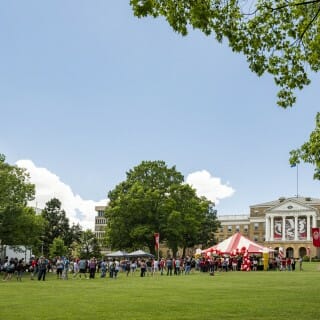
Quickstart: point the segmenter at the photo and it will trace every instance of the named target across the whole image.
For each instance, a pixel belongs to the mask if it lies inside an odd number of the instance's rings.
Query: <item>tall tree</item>
[[[233,51],[242,53],[246,56],[250,69],[259,76],[266,72],[271,74],[274,78],[276,85],[280,87],[278,94],[278,104],[283,107],[292,106],[296,100],[294,93],[295,89],[301,89],[310,83],[308,70],[318,72],[320,68],[320,0],[280,0],[276,1],[270,0],[253,0],[249,1],[229,0],[130,0],[134,14],[138,17],[152,16],[154,17],[163,16],[174,30],[183,35],[187,35],[189,27],[200,30],[207,35],[214,34],[217,41],[222,42],[225,38]]]
[[[107,240],[110,246],[114,249],[124,249],[129,250],[147,247],[150,252],[154,253],[154,232],[160,232],[161,240],[166,242],[175,254],[179,246],[184,248],[188,245],[194,245],[199,238],[200,228],[205,215],[205,209],[200,198],[197,197],[194,190],[188,185],[184,184],[184,180],[182,174],[177,171],[175,167],[170,168],[162,161],[145,161],[128,172],[126,181],[122,182],[109,192],[109,197],[110,201],[106,211],[106,216],[108,221],[107,234]],[[188,240],[184,235],[189,234]]]
[[[168,194],[170,186],[183,183],[183,176],[173,167],[169,169],[163,161],[144,161],[127,173],[127,179],[115,187],[115,189],[109,192],[109,196],[110,202],[106,211],[106,216],[108,221],[107,236],[108,243],[112,248],[123,249],[135,249],[148,247],[151,252],[154,250],[154,241],[153,236],[154,232],[162,232],[161,228],[164,212],[161,205]]]
[[[45,231],[43,235],[43,253],[48,256],[49,252],[49,247],[53,242],[54,239],[59,237],[63,239],[63,241],[68,240],[68,236],[70,231],[69,222],[65,212],[61,207],[61,202],[56,197],[47,202],[45,208],[43,209],[41,214],[44,219],[46,223],[45,227]]]

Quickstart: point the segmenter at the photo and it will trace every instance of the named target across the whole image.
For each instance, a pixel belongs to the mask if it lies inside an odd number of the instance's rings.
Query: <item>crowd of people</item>
[[[97,259],[93,257],[90,259],[70,259],[67,257],[56,257],[53,259],[49,259],[43,256],[37,257],[33,256],[27,263],[24,259],[10,258],[6,257],[3,261],[0,261],[0,270],[3,282],[11,279],[15,276],[20,282],[24,273],[28,274],[31,280],[40,280],[45,281],[48,273],[56,274],[56,278],[61,280],[76,279],[94,279],[99,273],[99,277],[104,278],[108,277],[115,280],[120,272],[129,276],[138,275],[141,277],[149,276],[157,274],[170,276],[175,275],[189,274],[193,268],[197,270],[204,271],[203,269],[200,269],[200,260],[193,257],[179,258],[174,259],[170,257],[159,259],[146,258],[120,259],[116,258],[110,259]]]
[[[97,259],[93,257],[89,259],[70,259],[65,256],[49,259],[43,256],[37,257],[33,257],[27,262],[22,259],[12,258],[10,259],[6,258],[0,262],[0,271],[2,274],[2,280],[5,281],[11,280],[14,276],[20,282],[24,273],[29,274],[31,280],[35,279],[45,281],[47,273],[51,273],[56,274],[56,278],[61,280],[76,279],[94,279],[98,274],[100,278],[106,278],[117,279],[119,273],[123,273],[127,276],[138,275],[141,277],[157,275],[166,275],[168,276],[189,275],[193,269],[200,272],[207,272],[214,276],[214,272],[229,271],[238,271],[243,270],[243,256],[234,257],[222,256],[212,257],[196,257],[174,258],[170,257],[158,259],[147,258],[119,259],[114,258]],[[276,269],[281,271],[286,270],[291,271],[295,270],[296,259],[292,258],[288,258],[280,259],[278,258],[274,260]],[[251,256],[246,262],[246,271],[257,271],[262,259],[256,256]],[[302,269],[302,259],[299,259],[299,265],[301,271]]]

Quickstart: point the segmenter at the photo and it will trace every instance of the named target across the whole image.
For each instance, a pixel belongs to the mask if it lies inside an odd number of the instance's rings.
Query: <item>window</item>
[[[258,236],[254,236],[254,241],[257,242],[258,240]]]
[[[258,230],[259,228],[259,223],[254,223],[254,230]]]
[[[232,226],[229,225],[228,228],[228,232],[232,232]]]
[[[244,228],[244,232],[248,232],[248,225],[245,225]]]
[[[240,230],[240,226],[238,224],[236,227],[236,232],[239,232]]]
[[[98,212],[98,216],[101,217],[105,216],[104,215],[104,211],[103,210],[99,210]]]

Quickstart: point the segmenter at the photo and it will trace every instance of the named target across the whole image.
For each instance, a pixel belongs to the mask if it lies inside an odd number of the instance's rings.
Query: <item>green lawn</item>
[[[236,272],[218,273],[214,276],[202,273],[194,273],[188,276],[160,276],[140,278],[137,272],[136,276],[126,277],[122,272],[117,280],[96,278],[92,280],[78,279],[58,280],[50,273],[46,281],[31,281],[26,274],[22,282],[18,282],[14,279],[6,282],[0,281],[0,319],[7,320],[16,319],[41,320],[52,319],[87,319],[126,319],[130,320],[139,319],[161,320],[172,319],[235,319],[239,320],[288,319],[319,320],[320,295],[319,291],[320,263],[304,263],[304,271],[284,272],[275,271],[265,272]]]

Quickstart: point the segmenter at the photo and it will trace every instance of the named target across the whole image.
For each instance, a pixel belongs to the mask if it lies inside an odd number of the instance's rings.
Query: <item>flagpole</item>
[[[296,181],[297,187],[296,185],[297,191],[296,197],[298,198],[299,196],[298,181],[299,183],[298,174],[298,163],[296,166],[297,170],[296,171]]]

